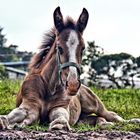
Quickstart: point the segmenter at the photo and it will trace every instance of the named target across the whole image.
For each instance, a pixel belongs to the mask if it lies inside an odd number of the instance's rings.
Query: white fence
[[[0,65],[4,65],[6,70],[8,74],[8,78],[13,79],[24,79],[24,78],[27,73],[27,70],[26,72],[29,62],[27,61],[21,61],[19,62],[0,62]],[[23,67],[24,70],[18,69],[18,67]]]
[[[14,68],[10,67],[7,67],[5,68],[8,73],[8,78],[11,79],[24,79],[25,75],[27,75],[27,72],[25,71]]]

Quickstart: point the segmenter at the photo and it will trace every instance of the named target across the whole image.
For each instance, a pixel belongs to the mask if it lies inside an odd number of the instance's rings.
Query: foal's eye
[[[64,52],[62,47],[60,45],[58,48],[61,55],[64,53],[62,52]]]

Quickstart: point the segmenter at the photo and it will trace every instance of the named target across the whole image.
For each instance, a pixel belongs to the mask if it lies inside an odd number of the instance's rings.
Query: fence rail
[[[0,62],[0,65],[9,66],[15,66],[13,67],[22,66],[26,66],[31,62],[27,61],[20,61],[16,62]]]
[[[7,67],[5,68],[8,73],[9,78],[12,79],[24,79],[25,75],[27,75],[27,72],[25,71],[14,68],[10,67]]]
[[[27,70],[26,72],[29,63],[31,62],[27,61],[20,61],[18,62],[0,62],[0,66],[1,65],[5,66],[5,70],[6,70],[8,74],[8,78],[13,79],[18,79],[16,78],[20,79],[24,79],[25,75],[27,75]],[[18,69],[18,67],[23,67],[24,69],[25,70]]]

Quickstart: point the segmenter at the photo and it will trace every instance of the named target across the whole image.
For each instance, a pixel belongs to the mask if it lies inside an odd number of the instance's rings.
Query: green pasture
[[[140,118],[140,89],[102,89],[92,88],[93,91],[98,95],[105,105],[108,110],[114,111],[124,118],[126,119],[135,118]],[[22,82],[18,81],[6,80],[2,80],[4,81],[0,81],[0,114],[6,114],[9,112],[14,108],[15,108],[16,94],[18,93],[20,86]],[[115,129],[116,130],[120,130],[131,131],[140,130],[140,125],[138,124],[132,124],[120,123],[116,123],[114,126],[106,128],[109,130]],[[85,131],[101,129],[98,126],[96,127],[91,126],[87,124],[78,124],[72,127],[77,131]],[[46,131],[48,127],[46,125],[44,126],[36,124],[35,125],[28,127],[28,129],[32,129]]]

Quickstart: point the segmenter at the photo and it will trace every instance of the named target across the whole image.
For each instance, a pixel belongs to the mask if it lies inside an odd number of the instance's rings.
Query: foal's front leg
[[[0,129],[3,129],[1,130],[6,129],[12,129],[10,128],[14,127],[15,124],[20,123],[27,117],[27,113],[28,114],[26,109],[18,107],[18,108],[13,109],[8,115],[6,115],[0,116]]]
[[[38,121],[39,117],[39,110],[38,110],[36,106],[36,108],[32,106],[30,106],[26,104],[26,106],[23,102],[20,106],[14,109],[7,115],[0,116],[0,129],[11,129],[16,126],[20,127],[24,127],[31,124],[36,121]]]
[[[57,107],[57,108],[52,109],[49,114],[49,118],[50,122],[49,130],[59,130],[63,129],[67,130],[71,130],[69,123],[69,114],[67,110],[65,108],[61,107]]]
[[[40,109],[39,99],[38,101],[34,101],[34,103],[32,100],[28,99],[23,99],[21,105],[19,107],[27,110],[27,116],[20,122],[19,127],[24,127],[28,125],[30,125],[35,122],[39,121],[39,107]]]

